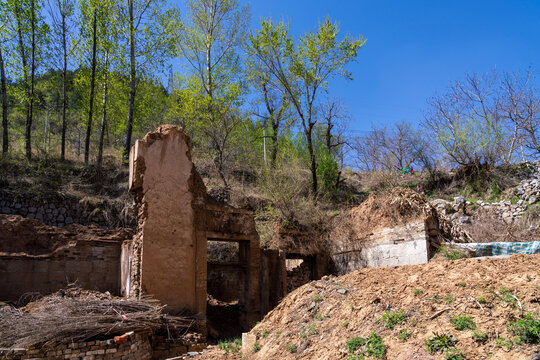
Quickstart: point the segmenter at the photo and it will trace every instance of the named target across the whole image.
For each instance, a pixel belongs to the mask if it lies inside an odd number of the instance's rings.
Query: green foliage
[[[408,316],[403,310],[399,310],[401,311],[385,311],[382,316],[381,319],[385,326],[389,328],[393,328],[397,325],[402,323],[407,320]]]
[[[297,345],[295,344],[288,344],[290,345],[286,345],[285,347],[290,353],[294,353],[293,354],[297,352]]]
[[[526,314],[523,318],[515,321],[508,324],[508,330],[512,333],[519,336],[519,339],[523,342],[529,344],[536,344],[540,343],[540,317],[535,314]]]
[[[462,350],[453,348],[452,348],[444,351],[444,356],[445,360],[465,360]]]
[[[450,295],[448,295],[444,297],[444,301],[445,301],[447,305],[450,305],[454,303],[454,300],[452,296]]]
[[[255,353],[259,351],[260,349],[261,348],[259,343],[257,342],[254,343],[253,352]]]
[[[413,293],[414,293],[415,296],[419,296],[423,294],[423,291],[420,289],[414,289]]]
[[[458,330],[475,330],[476,326],[473,319],[470,317],[465,315],[465,314],[461,314],[451,318],[450,321],[457,331]]]
[[[512,290],[507,287],[502,287],[498,292],[494,292],[494,295],[504,302],[508,303],[512,305],[514,308],[517,302],[517,299],[513,293]]]
[[[338,177],[339,171],[339,167],[333,156],[329,152],[325,151],[320,157],[317,172],[318,177],[320,178],[323,189],[329,192],[334,190]]]
[[[384,345],[383,338],[379,336],[373,331],[367,338],[357,337],[351,339],[346,343],[346,347],[349,353],[348,360],[364,359],[366,355],[376,358],[381,359],[385,358],[386,354],[386,345]]]
[[[322,302],[323,299],[321,295],[317,294],[313,296],[312,300],[315,302]]]
[[[403,329],[399,331],[401,332],[399,333],[398,338],[404,342],[406,342],[412,335],[412,333],[406,328]]]
[[[349,353],[353,353],[355,352],[366,344],[366,339],[365,339],[361,337],[355,337],[346,342],[346,347]]]
[[[453,338],[451,334],[441,333],[436,333],[434,332],[432,336],[427,339],[425,343],[429,353],[440,352],[453,348],[457,344],[458,340]]]
[[[473,331],[472,334],[472,338],[473,338],[475,342],[483,344],[483,343],[487,342],[488,338],[488,334],[486,332],[482,331]]]
[[[466,257],[466,253],[462,250],[445,246],[440,247],[440,252],[446,259],[451,260],[458,260]]]
[[[265,328],[262,332],[262,334],[261,334],[263,338],[267,338],[269,334],[269,331],[266,329]]]
[[[235,354],[240,352],[242,344],[242,342],[240,338],[234,338],[236,339],[231,339],[219,341],[218,346],[218,348],[224,350],[226,354],[232,353]]]

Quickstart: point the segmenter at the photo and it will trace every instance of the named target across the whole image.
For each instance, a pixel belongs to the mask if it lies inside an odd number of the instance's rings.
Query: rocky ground
[[[351,354],[346,343],[357,337],[368,338],[372,333],[381,338],[385,358],[401,360],[416,359],[536,359],[540,354],[540,322],[538,318],[540,311],[540,255],[517,255],[506,259],[469,259],[434,262],[423,265],[386,268],[364,269],[339,277],[326,277],[319,281],[309,283],[291,293],[250,332],[257,340],[244,354],[228,352],[217,346],[211,346],[196,359],[361,359],[359,353],[366,350],[365,345]],[[427,342],[438,335],[458,341],[445,352],[429,352]],[[528,337],[515,331],[516,322],[531,330]],[[456,328],[459,324],[475,328],[462,330]],[[528,314],[537,320],[524,321]]]

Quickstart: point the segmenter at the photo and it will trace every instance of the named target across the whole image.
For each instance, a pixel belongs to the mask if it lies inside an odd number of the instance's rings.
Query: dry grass
[[[505,221],[491,210],[479,210],[473,217],[472,225],[464,226],[469,233],[474,242],[497,242],[501,241],[510,242],[519,242],[534,241],[540,239],[540,204],[530,206],[528,211],[522,216],[510,222]]]

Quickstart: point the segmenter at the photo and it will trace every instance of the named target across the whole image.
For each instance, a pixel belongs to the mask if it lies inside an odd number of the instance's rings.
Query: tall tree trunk
[[[312,175],[312,191],[313,195],[317,195],[318,189],[317,172],[316,174],[317,167],[315,155],[312,140],[312,125],[310,124],[309,123],[308,127],[305,132],[306,137],[307,141],[308,149],[310,157],[311,165],[310,167]]]
[[[129,21],[130,43],[130,88],[128,106],[128,117],[126,123],[125,143],[123,157],[123,163],[126,164],[129,162],[129,156],[131,145],[132,130],[134,115],[134,105],[136,93],[136,75],[135,52],[134,19],[133,0],[128,0],[129,12]]]
[[[27,119],[28,117],[29,90],[28,77],[28,73],[27,60],[22,34],[22,29],[21,10],[17,2],[14,9],[15,10],[15,14],[17,25],[18,40],[18,44],[23,70],[23,82],[24,82],[23,86],[25,91],[27,106]]]
[[[66,137],[67,123],[66,118],[67,100],[66,96],[67,88],[67,52],[66,31],[67,33],[66,24],[66,18],[65,9],[61,11],[62,21],[62,35],[63,57],[62,86],[62,118],[61,141],[61,160],[65,160],[65,149]]]
[[[3,141],[2,152],[6,155],[9,149],[8,136],[8,108],[7,89],[7,85],[2,54],[1,47],[0,49],[0,74],[1,84],[2,106],[2,113]]]
[[[107,106],[108,84],[108,56],[109,54],[107,50],[105,64],[103,89],[102,112],[102,118],[100,135],[99,142],[99,146],[97,163],[98,167],[101,167],[102,163],[103,156],[104,138],[106,128],[107,120]]]
[[[97,50],[97,10],[94,10],[93,25],[93,39],[91,73],[90,96],[89,103],[89,107],[88,120],[86,134],[85,147],[85,151],[84,158],[85,164],[88,164],[89,159],[89,155],[91,135],[91,130],[93,115],[93,110],[95,87],[96,64]]]
[[[272,141],[271,158],[271,167],[273,170],[276,166],[278,149],[278,140],[279,124],[277,121],[273,120],[272,125],[272,132],[271,137]]]
[[[30,90],[28,107],[25,138],[26,142],[25,146],[26,150],[26,155],[29,160],[32,156],[31,141],[31,136],[33,116],[33,111],[35,79],[35,50],[36,46],[35,39],[36,36],[35,31],[36,20],[35,7],[35,0],[31,0],[31,65],[31,69]]]

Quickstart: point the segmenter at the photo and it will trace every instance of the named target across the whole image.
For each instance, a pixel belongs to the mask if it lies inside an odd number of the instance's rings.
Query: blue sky
[[[532,66],[539,72],[540,58],[540,0],[470,1],[425,1],[415,0],[411,1],[279,0],[256,0],[251,2],[253,28],[257,28],[261,18],[271,16],[276,19],[282,19],[289,23],[292,34],[296,36],[317,26],[318,21],[328,16],[339,22],[341,31],[353,35],[362,34],[368,41],[359,53],[358,61],[349,67],[353,74],[354,81],[337,81],[330,86],[331,95],[343,98],[353,118],[350,131],[356,135],[370,129],[371,125],[389,124],[402,120],[419,123],[428,97],[444,91],[451,81],[460,79],[468,72],[485,73],[495,68],[506,71],[514,71]]]
[[[359,135],[370,129],[372,125],[386,125],[403,120],[418,124],[426,107],[426,99],[445,90],[451,82],[463,78],[467,72],[485,73],[494,70],[515,71],[532,66],[536,71],[540,71],[540,0],[455,0],[451,1],[425,0],[396,1],[374,0],[257,0],[247,1],[240,1],[251,5],[252,29],[257,29],[262,18],[271,17],[287,22],[294,38],[309,30],[315,30],[318,22],[328,16],[339,23],[342,34],[367,37],[367,43],[359,52],[358,61],[348,67],[353,72],[354,81],[338,80],[330,84],[330,96],[342,98],[352,118],[349,135]],[[182,6],[183,0],[172,0],[174,4]]]

